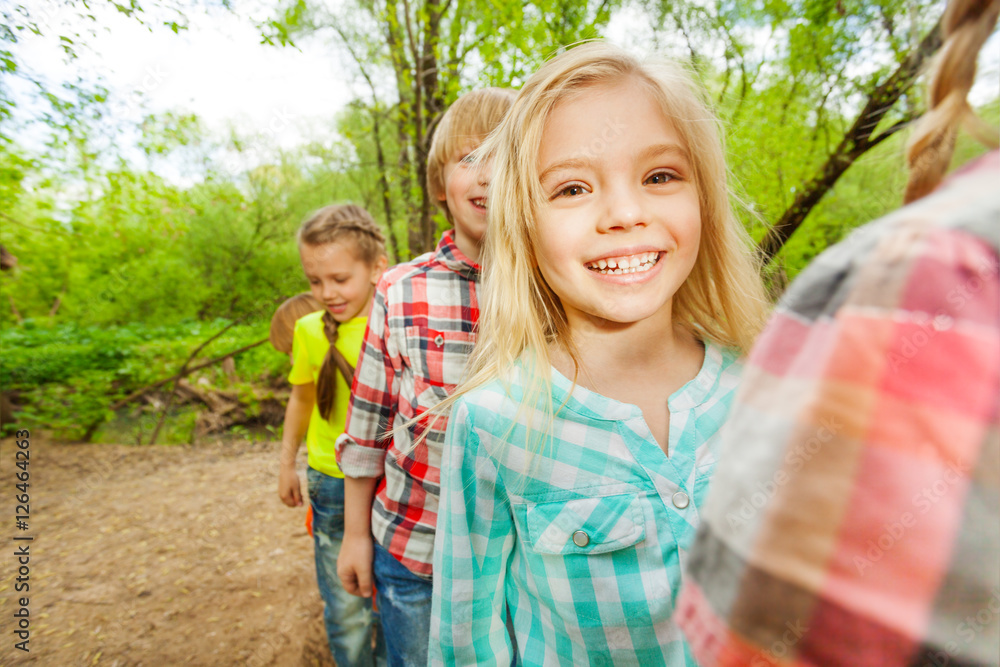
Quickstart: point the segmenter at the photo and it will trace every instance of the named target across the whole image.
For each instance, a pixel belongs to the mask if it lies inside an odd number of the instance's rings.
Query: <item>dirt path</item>
[[[0,578],[0,667],[21,664],[65,666],[86,665],[330,665],[315,580],[311,541],[304,527],[304,508],[288,509],[276,498],[277,443],[234,443],[185,447],[141,447],[53,444],[32,438],[30,460],[30,526],[27,532],[15,531],[14,442],[0,442],[0,537],[3,541]],[[15,593],[16,563],[13,534],[35,536],[30,545],[30,654],[15,650],[12,619],[22,593]]]

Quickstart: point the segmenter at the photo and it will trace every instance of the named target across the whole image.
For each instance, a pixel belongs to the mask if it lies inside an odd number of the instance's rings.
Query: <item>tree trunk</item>
[[[436,0],[431,0],[426,4],[427,18],[424,24],[422,50],[420,58],[418,89],[421,105],[421,123],[416,143],[417,177],[421,186],[420,226],[422,237],[423,252],[431,251],[435,245],[435,228],[432,216],[433,208],[427,185],[427,159],[438,119],[442,112],[443,102],[440,91],[440,80],[437,54],[440,43],[440,27],[443,14],[447,9],[447,2],[443,5]]]
[[[793,203],[770,229],[758,245],[758,250],[765,265],[771,262],[791,236],[802,224],[808,215],[837,181],[859,157],[907,125],[908,121],[900,121],[875,137],[871,136],[879,123],[905,92],[911,88],[925,62],[939,49],[942,43],[940,18],[937,23],[890,77],[871,92],[865,105],[835,151],[830,155],[818,174],[799,191]]]
[[[407,58],[404,39],[401,34],[399,16],[399,8],[395,0],[388,0],[385,9],[384,24],[386,40],[395,76],[398,100],[395,117],[397,140],[399,151],[397,162],[400,186],[404,204],[409,202],[413,179],[411,164],[412,139],[409,130],[413,121],[413,106],[410,86],[408,81],[411,69]],[[403,262],[419,253],[420,241],[419,236],[414,234],[414,210],[408,205],[401,214],[406,218],[408,234],[408,257],[403,257],[401,247],[396,259]]]

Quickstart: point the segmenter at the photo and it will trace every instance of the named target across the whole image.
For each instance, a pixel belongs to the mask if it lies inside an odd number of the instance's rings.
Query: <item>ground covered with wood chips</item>
[[[323,630],[312,555],[312,542],[304,526],[305,508],[287,509],[277,497],[278,443],[268,442],[149,447],[61,444],[30,438],[30,518],[27,532],[15,528],[15,442],[9,438],[0,443],[0,537],[4,546],[0,562],[0,665],[236,665],[332,665]],[[29,654],[15,649],[14,615],[24,595],[29,597],[30,631]],[[18,566],[14,545],[30,544],[29,592],[16,592]],[[12,541],[14,536],[33,536],[33,541]]]

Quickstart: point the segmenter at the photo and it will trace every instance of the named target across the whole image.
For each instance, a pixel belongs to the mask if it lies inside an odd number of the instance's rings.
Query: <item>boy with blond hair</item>
[[[346,591],[369,598],[375,585],[391,665],[426,665],[431,613],[433,547],[439,498],[440,459],[448,419],[425,414],[448,396],[460,381],[475,341],[479,309],[477,295],[481,244],[486,230],[486,190],[489,166],[474,164],[468,157],[503,118],[516,95],[512,89],[486,88],[465,94],[450,107],[439,124],[427,159],[428,190],[454,227],[444,234],[435,250],[387,271],[379,282],[354,380],[345,433],[337,440],[337,460],[345,476],[345,534],[337,570]]]

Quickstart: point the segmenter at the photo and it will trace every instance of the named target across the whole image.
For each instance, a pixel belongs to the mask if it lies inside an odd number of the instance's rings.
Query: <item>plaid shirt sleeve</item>
[[[506,625],[505,577],[515,535],[513,520],[495,461],[484,453],[467,405],[460,399],[453,409],[447,433],[442,464],[442,494],[434,559],[434,582],[431,636],[440,640],[431,642],[429,663],[436,665],[510,665],[513,651]]]
[[[827,666],[996,665],[1000,656],[1000,436],[997,423],[1000,400],[1000,282],[998,278],[1000,154],[992,154],[936,193],[864,229],[824,254],[793,285],[752,352],[741,391],[724,433],[722,457],[689,564],[689,576],[678,604],[677,619],[701,665],[822,665]]]
[[[336,445],[338,465],[345,475],[354,478],[374,478],[384,475],[384,460],[391,441],[387,435],[397,408],[398,390],[397,383],[401,367],[401,360],[395,339],[391,335],[388,323],[387,289],[384,281],[380,281],[376,290],[358,363],[355,370],[351,401],[348,408],[345,431],[338,439]]]

